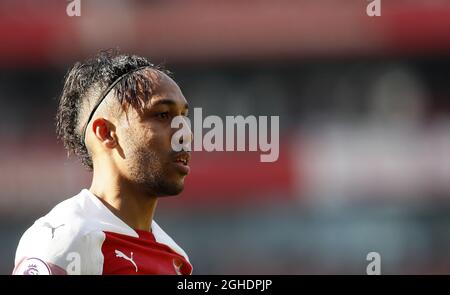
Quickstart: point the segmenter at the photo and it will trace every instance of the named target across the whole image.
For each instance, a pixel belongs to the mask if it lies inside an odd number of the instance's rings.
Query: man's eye
[[[160,112],[162,113],[158,113],[158,117],[162,119],[166,119],[169,118],[169,112]]]

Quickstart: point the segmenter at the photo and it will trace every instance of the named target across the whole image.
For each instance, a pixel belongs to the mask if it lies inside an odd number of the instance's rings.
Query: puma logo
[[[124,253],[119,250],[115,250],[116,257],[122,258],[129,261],[134,265],[136,273],[137,271],[138,273],[138,268],[136,264],[133,260],[133,253],[132,251],[130,257],[126,256]]]
[[[54,238],[54,234],[56,229],[65,225],[66,224],[62,224],[58,226],[54,227],[52,227],[49,223],[45,223],[44,226],[49,227],[51,230],[52,235],[52,239]]]

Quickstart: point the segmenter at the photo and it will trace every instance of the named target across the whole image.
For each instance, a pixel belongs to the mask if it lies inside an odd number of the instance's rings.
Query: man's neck
[[[150,197],[143,192],[134,190],[121,182],[120,178],[116,175],[111,175],[110,169],[109,172],[103,171],[101,173],[98,171],[94,171],[93,180],[89,190],[102,201],[104,205],[123,221],[132,228],[138,230],[150,230],[157,203],[157,197]]]

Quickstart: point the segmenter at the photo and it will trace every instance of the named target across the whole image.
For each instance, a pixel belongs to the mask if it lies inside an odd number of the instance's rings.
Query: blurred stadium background
[[[450,274],[450,0],[382,0],[382,17],[366,16],[367,0],[195,1],[119,1],[81,0],[81,17],[66,16],[67,1],[1,0],[0,8],[0,274],[11,274],[16,247],[20,237],[35,219],[49,211],[55,204],[89,186],[90,176],[75,159],[67,159],[64,149],[55,136],[54,115],[65,72],[72,63],[103,48],[116,47],[145,56],[170,68],[192,107],[202,107],[204,115],[280,115],[281,141],[279,161],[272,163],[259,163],[259,152],[193,152],[192,173],[188,178],[186,190],[178,197],[161,200],[155,218],[189,253],[196,274],[366,274],[367,252],[380,252],[382,274]]]

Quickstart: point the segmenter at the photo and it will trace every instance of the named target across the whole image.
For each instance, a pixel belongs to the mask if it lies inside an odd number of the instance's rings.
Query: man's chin
[[[162,186],[158,195],[159,196],[161,197],[166,196],[175,196],[180,194],[184,189],[184,179],[182,179],[182,180],[174,182],[166,183],[163,185]]]

